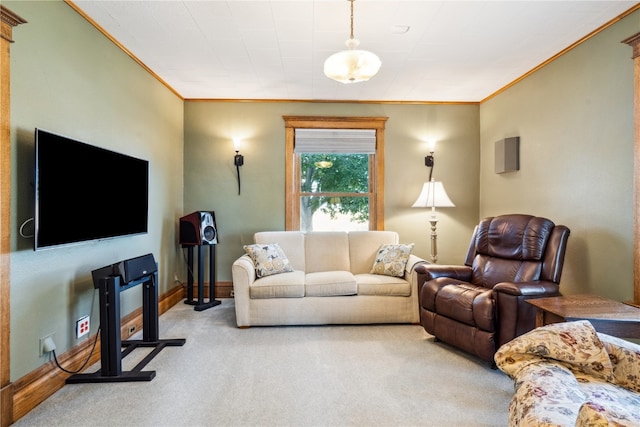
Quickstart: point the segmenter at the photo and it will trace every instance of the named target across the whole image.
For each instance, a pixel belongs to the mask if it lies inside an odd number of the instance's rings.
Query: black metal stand
[[[204,254],[203,245],[198,245],[198,279],[197,283],[198,287],[198,300],[194,301],[193,291],[194,279],[193,268],[194,264],[193,251],[195,246],[187,246],[188,279],[187,288],[187,298],[185,304],[195,305],[194,310],[201,311],[221,304],[221,301],[215,299],[215,245],[205,245],[209,247],[209,302],[204,302]]]
[[[185,339],[159,340],[157,272],[150,275],[121,286],[121,278],[117,276],[102,277],[99,281],[100,318],[101,332],[101,369],[93,373],[74,374],[67,379],[65,383],[96,383],[138,381],[151,381],[155,376],[155,371],[145,371],[141,370],[166,346],[181,346],[185,344]],[[121,340],[120,331],[120,292],[141,284],[143,285],[143,340]],[[122,359],[138,347],[155,347],[152,351],[130,371],[122,371]]]

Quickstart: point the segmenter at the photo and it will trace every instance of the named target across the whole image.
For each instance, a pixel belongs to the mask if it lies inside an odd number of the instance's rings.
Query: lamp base
[[[432,217],[429,221],[431,226],[431,262],[436,264],[438,260],[437,240],[437,236],[436,227],[438,221],[436,217]]]

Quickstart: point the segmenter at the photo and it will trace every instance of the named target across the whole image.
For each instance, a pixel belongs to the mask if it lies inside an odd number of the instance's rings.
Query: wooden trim
[[[370,229],[384,230],[384,133],[387,117],[349,117],[327,116],[283,116],[285,123],[285,230],[300,230],[299,213],[299,197],[294,196],[300,187],[299,177],[297,171],[299,170],[298,157],[294,155],[295,129],[300,128],[349,129],[376,129],[376,159],[375,170],[369,172],[372,179],[372,185],[374,192],[373,209],[370,213]]]
[[[65,385],[65,381],[71,375],[58,369],[54,362],[50,361],[14,382],[13,407],[13,421],[18,420]],[[83,365],[93,346],[96,334],[57,357],[60,364],[70,371],[77,370]],[[138,308],[121,319],[122,339],[127,339],[142,327],[142,308]],[[170,290],[161,297],[158,304],[158,311],[161,315],[176,304],[184,299],[184,289],[181,285]],[[100,360],[100,343],[99,339],[87,365],[90,366]],[[133,332],[129,332],[129,327],[135,327]]]
[[[11,223],[11,124],[10,115],[11,111],[10,84],[10,46],[13,41],[13,27],[28,22],[5,7],[0,5],[0,117],[0,283],[0,427],[9,426],[13,421],[13,400],[14,388],[11,382],[10,369],[10,329],[11,325],[10,284]]]
[[[337,99],[333,100],[311,99],[244,99],[222,98],[185,98],[184,101],[193,102],[222,102],[245,103],[337,103],[360,104],[400,105],[480,105],[479,101],[444,101],[398,100],[359,100]]]
[[[385,230],[384,217],[385,174],[384,176],[385,164],[384,160],[385,158],[385,141],[384,130],[378,129],[376,133],[376,163],[377,170],[375,174],[375,188],[376,194],[375,230]]]
[[[283,116],[286,128],[318,128],[339,129],[343,128],[356,129],[369,129],[384,130],[388,117],[349,117],[327,116]]]
[[[293,154],[295,135],[295,128],[293,127],[287,126],[287,121],[285,118],[285,204],[285,230],[299,230],[299,216],[295,214],[295,210],[299,203],[295,203],[292,191],[289,189],[298,187],[299,183],[297,179],[295,160],[295,156]]]
[[[233,298],[233,281],[215,281],[215,294],[214,298]],[[208,299],[210,294],[209,289],[209,282],[204,282],[203,298]],[[198,294],[197,283],[194,283],[193,294],[193,298],[198,298],[199,292]]]
[[[634,209],[634,264],[633,268],[634,284],[634,289],[633,304],[640,305],[640,33],[638,33],[622,41],[631,46],[633,50],[632,57],[634,61],[634,179],[634,193],[633,197]]]
[[[4,40],[13,43],[12,34],[12,28],[18,25],[22,24],[27,23],[27,21],[4,6],[0,4],[0,20],[2,23],[2,29],[0,32],[0,37]],[[9,70],[9,64],[6,64],[7,70]],[[5,54],[9,55],[8,50]],[[5,71],[4,68],[4,63],[3,66],[3,71]]]
[[[632,47],[633,50],[632,57],[634,60],[639,57],[640,57],[640,33],[638,33],[622,41],[622,43],[628,44],[628,45]]]

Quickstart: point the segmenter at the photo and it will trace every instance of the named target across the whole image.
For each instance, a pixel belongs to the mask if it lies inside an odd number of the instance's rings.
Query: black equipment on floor
[[[145,371],[141,370],[166,346],[181,346],[185,344],[186,339],[159,339],[158,306],[158,276],[157,265],[152,254],[148,254],[120,262],[92,271],[94,287],[99,289],[100,319],[101,369],[95,372],[75,374],[66,379],[66,383],[94,383],[140,381],[151,381],[155,376],[155,371]],[[120,292],[142,284],[143,300],[143,340],[121,340],[120,329]],[[122,359],[138,347],[153,347],[154,349],[147,355],[130,371],[122,371]]]

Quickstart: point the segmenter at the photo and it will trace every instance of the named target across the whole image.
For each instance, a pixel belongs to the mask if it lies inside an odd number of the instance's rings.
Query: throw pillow
[[[372,269],[370,273],[375,274],[399,277],[404,277],[404,273],[407,262],[414,246],[412,242],[411,244],[394,244],[382,245],[379,249],[376,255]]]
[[[292,272],[293,270],[286,256],[277,242],[272,244],[255,244],[243,246],[245,252],[249,255],[253,262],[256,270],[256,275],[258,278],[281,273]]]

